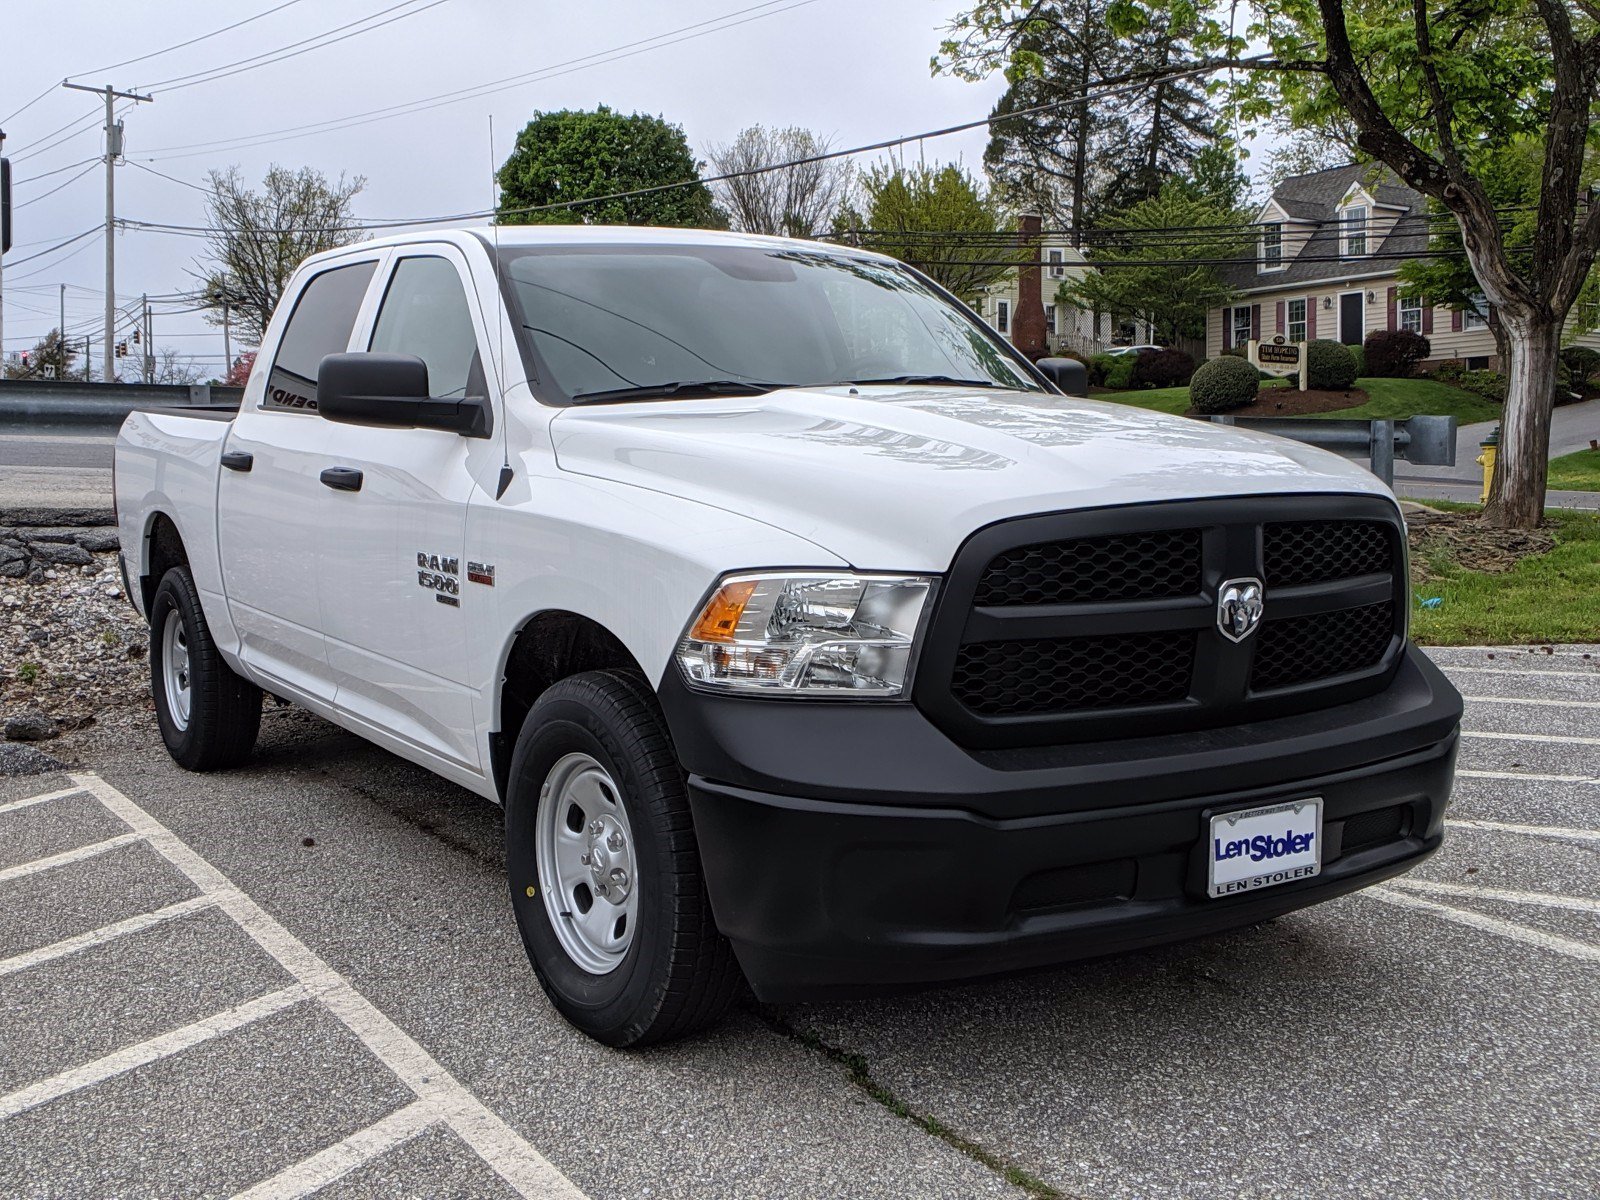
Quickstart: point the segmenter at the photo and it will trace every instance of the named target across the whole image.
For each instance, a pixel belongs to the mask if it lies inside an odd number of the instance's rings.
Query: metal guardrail
[[[1303,418],[1237,418],[1226,415],[1213,415],[1210,422],[1293,439],[1355,459],[1367,458],[1370,470],[1392,487],[1396,457],[1418,465],[1456,465],[1457,417],[1451,416],[1418,415],[1404,420],[1350,420]]]
[[[222,404],[237,407],[242,398],[243,388],[207,385],[168,385],[0,380],[0,425],[17,426],[40,425],[66,425],[104,428],[115,431],[131,411],[154,407],[205,407]]]

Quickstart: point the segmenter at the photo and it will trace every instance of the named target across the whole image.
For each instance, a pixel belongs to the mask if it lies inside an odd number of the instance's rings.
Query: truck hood
[[[1334,455],[1296,442],[1117,404],[1023,392],[935,387],[789,388],[762,395],[564,408],[551,422],[556,461],[562,470],[672,494],[744,515],[803,537],[862,569],[943,572],[968,534],[997,520],[1033,514],[1178,499],[1316,492],[1390,495],[1376,476]]]

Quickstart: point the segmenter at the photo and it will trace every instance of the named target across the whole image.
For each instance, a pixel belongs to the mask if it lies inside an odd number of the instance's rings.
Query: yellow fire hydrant
[[[1496,463],[1499,437],[1499,426],[1494,429],[1480,445],[1482,452],[1475,461],[1483,468],[1483,482],[1480,503],[1487,503],[1491,488]]]

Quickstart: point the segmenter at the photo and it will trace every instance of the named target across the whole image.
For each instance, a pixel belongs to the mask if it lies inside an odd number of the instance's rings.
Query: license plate
[[[1281,884],[1310,878],[1320,874],[1322,830],[1322,798],[1314,797],[1259,808],[1214,815],[1210,820],[1209,865],[1209,895],[1214,898],[1245,893]]]

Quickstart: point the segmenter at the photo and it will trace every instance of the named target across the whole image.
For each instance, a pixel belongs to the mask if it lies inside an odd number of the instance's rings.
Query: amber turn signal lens
[[[732,581],[720,587],[707,603],[688,635],[690,639],[701,642],[720,643],[732,642],[741,616],[757,586],[756,580]]]

